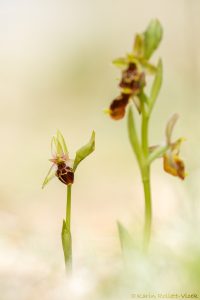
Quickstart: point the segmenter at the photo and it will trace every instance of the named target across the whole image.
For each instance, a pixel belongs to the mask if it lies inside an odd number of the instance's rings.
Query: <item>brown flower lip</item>
[[[122,93],[122,94],[113,100],[110,106],[109,111],[110,115],[114,120],[118,120],[123,118],[125,114],[125,110],[129,100],[130,95]]]
[[[130,98],[135,96],[140,93],[140,92],[143,88],[145,84],[145,76],[144,72],[140,72],[138,69],[137,65],[134,63],[129,63],[127,69],[122,72],[122,78],[119,84],[119,86],[122,90],[120,95],[112,101],[112,102],[109,108],[109,115],[115,120],[119,120],[123,118],[125,114],[126,110],[126,105],[127,107]]]
[[[67,166],[65,162],[60,162],[62,163],[57,164],[57,168],[56,175],[61,182],[67,185],[72,184],[73,184],[74,180],[74,173],[71,167]]]

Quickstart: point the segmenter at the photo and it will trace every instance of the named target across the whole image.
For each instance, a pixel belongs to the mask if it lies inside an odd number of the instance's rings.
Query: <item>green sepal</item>
[[[60,145],[62,149],[62,151],[64,154],[68,154],[68,150],[66,145],[65,140],[62,134],[59,130],[57,130],[57,133],[56,137],[57,135],[57,140]]]
[[[143,57],[144,47],[144,38],[143,34],[136,34],[134,43],[133,48],[133,52],[136,57]]]
[[[63,250],[64,254],[66,269],[71,268],[72,264],[72,241],[71,234],[68,222],[64,220],[63,219],[62,234],[61,232],[62,242]]]
[[[139,60],[142,66],[147,72],[148,74],[153,75],[156,73],[157,69],[157,68],[146,60],[142,58],[140,59]]]
[[[47,174],[44,180],[42,186],[42,190],[49,182],[50,181],[55,177],[56,173],[55,168],[54,170],[54,165],[52,165]]]
[[[112,61],[113,65],[114,65],[119,68],[124,68],[128,66],[128,60],[125,58],[118,58]]]
[[[163,30],[161,25],[159,21],[157,20],[152,20],[144,33],[144,58],[148,59],[147,60],[151,57],[153,53],[158,47],[162,39],[163,34]]]
[[[90,139],[88,143],[82,147],[76,152],[76,156],[74,161],[73,170],[74,171],[75,171],[80,162],[83,160],[95,150],[95,132],[93,131]]]
[[[65,140],[63,136],[59,130],[57,130],[56,136],[53,136],[51,143],[51,151],[53,156],[55,155],[59,157],[62,157],[64,155],[68,155],[68,150],[66,145]]]

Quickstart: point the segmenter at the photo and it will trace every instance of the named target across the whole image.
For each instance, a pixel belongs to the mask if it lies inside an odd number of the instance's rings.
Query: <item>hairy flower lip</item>
[[[115,120],[118,120],[123,118],[125,114],[125,111],[126,107],[128,104],[130,96],[131,95],[123,93],[113,100],[110,106],[109,111],[110,116]]]

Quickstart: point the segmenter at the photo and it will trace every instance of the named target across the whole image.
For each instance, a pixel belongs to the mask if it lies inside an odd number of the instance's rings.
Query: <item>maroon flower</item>
[[[130,95],[128,94],[123,94],[122,92],[122,94],[112,101],[112,102],[109,109],[109,113],[112,118],[116,120],[118,120],[124,117],[125,113],[125,110],[129,100]]]

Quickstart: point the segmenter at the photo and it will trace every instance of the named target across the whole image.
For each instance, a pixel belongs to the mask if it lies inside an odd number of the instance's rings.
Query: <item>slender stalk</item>
[[[151,197],[150,176],[150,166],[148,161],[149,153],[148,131],[149,125],[149,115],[146,113],[145,108],[143,103],[142,106],[142,115],[141,136],[142,147],[143,157],[143,163],[141,167],[141,174],[142,178],[143,186],[145,201],[145,213],[144,234],[144,239],[143,243],[144,249],[146,252],[148,249],[149,244],[151,235],[152,217],[152,210]]]
[[[71,224],[71,185],[67,185],[67,194],[66,213],[66,220],[63,220],[63,224],[61,236],[62,237],[63,253],[64,251],[65,265],[67,274],[70,274],[72,270],[72,247],[71,228],[70,230]]]
[[[150,241],[151,235],[152,217],[152,211],[151,196],[150,177],[150,169],[149,167],[145,167],[142,171],[142,178],[143,186],[145,201],[145,214],[144,233],[144,238],[143,243],[144,251],[147,251]]]
[[[139,166],[142,179],[144,193],[145,203],[145,212],[144,235],[144,239],[143,243],[145,252],[147,250],[149,245],[151,234],[152,212],[151,196],[150,177],[149,149],[148,135],[149,121],[149,116],[145,109],[144,104],[141,100],[142,105],[141,106],[141,117],[142,121],[141,126],[141,144],[138,138],[136,129],[134,121],[133,113],[131,108],[129,108],[128,117],[128,129],[129,139],[134,153],[135,153]]]
[[[73,185],[67,185],[67,198],[66,213],[66,222],[68,222],[69,229],[70,231],[71,225],[71,186]]]

